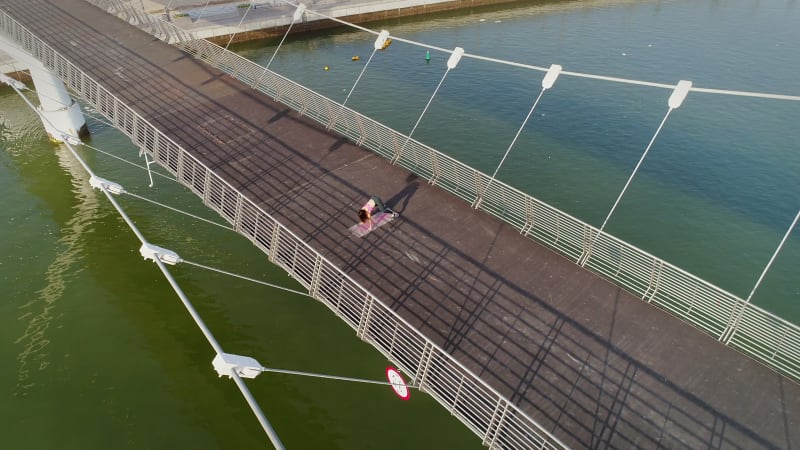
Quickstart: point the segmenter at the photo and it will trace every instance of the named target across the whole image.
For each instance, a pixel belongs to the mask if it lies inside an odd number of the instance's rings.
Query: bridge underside
[[[699,447],[790,448],[800,442],[800,386],[794,383],[528,239],[513,229],[373,154],[324,131],[318,125],[212,68],[80,0],[0,0],[0,6],[177,142],[376,295],[417,328],[572,447]],[[361,240],[349,238],[347,229],[355,222],[357,209],[369,195],[379,195],[402,217]]]

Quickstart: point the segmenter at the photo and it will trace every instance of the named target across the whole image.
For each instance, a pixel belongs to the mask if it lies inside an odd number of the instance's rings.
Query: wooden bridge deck
[[[800,444],[800,386],[526,238],[511,228],[381,158],[331,134],[297,113],[81,0],[0,0],[0,8],[9,13],[254,201],[384,301],[416,327],[570,446],[577,448],[797,448]],[[403,217],[360,240],[348,237],[347,228],[355,222],[357,209],[369,195],[379,195]]]

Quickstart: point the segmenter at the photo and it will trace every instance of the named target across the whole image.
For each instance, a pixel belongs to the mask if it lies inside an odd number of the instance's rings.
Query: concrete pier
[[[0,36],[4,57],[2,69],[4,74],[9,73],[15,74],[15,78],[22,80],[32,79],[40,103],[38,109],[44,127],[50,139],[54,142],[62,142],[65,135],[78,138],[88,135],[88,128],[78,103],[70,97],[61,79],[39,61],[12,42],[4,37]]]

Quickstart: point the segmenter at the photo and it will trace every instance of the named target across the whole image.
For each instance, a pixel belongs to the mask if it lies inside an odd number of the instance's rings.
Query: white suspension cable
[[[668,110],[640,158],[602,224],[596,235],[590,241],[585,254],[579,260],[579,265],[584,266],[591,254],[594,244],[606,225],[616,208],[649,151],[663,127],[672,111],[680,106],[691,88],[691,82],[682,80],[673,88],[675,89],[668,101]]]
[[[319,12],[307,9],[306,8],[306,12],[313,14],[332,21],[364,31],[370,33],[378,35],[378,32],[369,29],[352,23],[347,22],[332,16],[329,16]],[[302,4],[295,3],[291,1],[285,1],[281,3],[283,3],[291,6],[298,7]]]
[[[302,15],[305,10],[305,5],[301,4],[297,8],[293,15],[289,26],[283,36],[279,44],[275,50],[268,63],[265,67],[265,72],[270,66],[278,52],[291,30],[295,22],[301,19]]]
[[[756,283],[747,297],[745,302],[749,303],[754,293],[762,282],[764,277],[769,269],[793,230],[797,224],[800,217],[800,209],[779,244],[772,256],[759,277]]]
[[[124,193],[125,194],[138,199],[170,210],[207,223],[226,229],[226,230],[235,231],[232,227],[219,223],[173,207],[139,195],[133,193],[126,190]]]
[[[515,135],[500,162],[488,182],[481,195],[477,197],[473,204],[473,208],[477,209],[480,205],[483,199],[483,196],[488,190],[495,178],[497,174],[527,123],[543,95],[545,91],[549,89],[553,86],[561,71],[562,66],[553,64],[548,70],[542,81],[542,89]]]
[[[628,179],[623,187],[623,188],[601,226],[599,231],[602,232],[607,223],[625,192],[638,170],[654,142],[667,120],[673,109],[669,108],[657,129]]]
[[[491,176],[484,189],[484,193],[489,191],[488,190],[510,152],[528,121],[539,102],[546,89],[543,87],[515,135],[497,167]],[[473,208],[477,209],[480,205],[483,199],[483,194],[477,198],[473,204]]]
[[[745,309],[750,302],[752,297],[757,289],[760,285],[771,266],[800,219],[800,210],[798,210],[797,214],[781,240],[778,246],[772,255],[746,299],[740,308],[733,323],[721,340],[727,345],[733,338],[738,328],[738,325],[744,313]]]
[[[446,70],[436,88],[431,96],[404,143],[398,152],[391,161],[394,165],[399,160],[404,150],[422,119],[432,102],[450,71],[457,66],[464,52],[463,48],[459,47],[456,47],[448,60],[446,66]]]
[[[236,34],[238,34],[239,29],[251,9],[253,8],[252,3],[248,3],[247,5],[247,9],[243,15],[237,26],[234,31],[231,35],[229,40],[224,48],[225,51],[227,51],[230,45]],[[238,7],[240,5],[237,5],[237,9]],[[220,54],[224,54],[224,52]]]
[[[373,46],[373,50],[367,62],[362,69],[359,75],[348,93],[344,101],[341,105],[336,115],[334,115],[326,129],[329,129],[333,127],[338,119],[346,104],[366,70],[377,51],[384,48],[389,35],[389,31],[383,30],[379,35]]]
[[[143,170],[147,170],[147,167],[141,165],[100,149],[85,143],[83,143],[83,146],[110,157],[118,160],[124,163]],[[178,182],[175,178],[155,171],[151,172],[156,175],[166,179],[177,183]]]
[[[294,24],[294,17],[289,26],[283,36],[268,62],[265,66],[262,75],[267,71],[272,63],[278,52],[285,40]],[[261,78],[259,77],[257,81]]]
[[[262,367],[259,369],[263,372],[268,372],[310,377],[343,381],[357,382],[369,384],[373,384],[395,386],[413,387],[415,386],[410,386],[400,383],[393,383],[385,381],[371,380],[356,378],[330,375],[308,372],[263,367]]]
[[[87,115],[94,120],[108,126],[112,128],[116,128],[114,124],[106,120],[103,116],[95,114],[95,112],[87,109],[82,110],[86,116]]]
[[[374,48],[367,62],[362,69],[359,75],[351,88],[348,93],[345,99],[341,105],[340,111],[344,108],[346,104],[353,92],[355,88],[365,72],[369,64],[373,58],[377,51],[378,50]]]
[[[231,370],[230,375],[233,379],[262,426],[276,450],[284,450],[285,448],[280,439],[261,410],[258,404],[239,375],[239,374]]]
[[[199,22],[200,18],[201,19],[205,12],[211,0],[207,0],[201,12],[195,21],[195,23]]]
[[[243,275],[237,274],[191,261],[182,259],[181,262],[200,268],[230,276],[263,285],[295,294],[313,298],[311,295],[306,292],[300,291],[259,280],[248,277]]]
[[[638,170],[663,126],[664,125],[673,108],[669,108],[656,131],[626,182],[598,231],[596,236],[592,238],[586,253],[579,261],[579,265],[583,266],[589,258],[593,249],[593,246],[599,236],[603,231],[608,221],[615,210],[624,194]]]
[[[445,72],[429,100],[428,101],[409,134],[400,149],[397,155],[392,159],[392,163],[396,163],[400,158],[403,152],[423,117],[430,105],[432,101],[445,79],[450,70],[448,67]]]
[[[742,91],[701,88],[692,88],[691,91],[695,92],[728,95],[772,99],[796,101],[800,101],[800,96],[784,95],[779,94],[763,93]]]
[[[258,85],[264,75],[268,70],[282,45],[290,32],[295,22],[301,19],[304,12],[306,8],[304,4],[300,4],[297,8],[295,12],[293,13],[291,21],[279,44],[276,48],[267,64],[262,72],[255,80],[252,86],[254,87]]]

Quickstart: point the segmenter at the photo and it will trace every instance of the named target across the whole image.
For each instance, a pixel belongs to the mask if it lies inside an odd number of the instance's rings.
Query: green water
[[[139,256],[138,242],[105,198],[88,187],[87,176],[62,147],[50,144],[37,118],[9,88],[0,89],[0,205],[0,318],[0,396],[3,449],[208,448],[270,448],[269,442],[231,380],[218,378],[210,365],[214,353],[156,267]],[[741,296],[746,297],[800,205],[799,103],[693,94],[673,113],[608,226],[608,231]],[[400,36],[449,48],[462,45],[468,52],[544,66],[556,63],[569,70],[671,83],[690,78],[696,86],[800,94],[796,43],[800,41],[800,7],[795,1],[739,2],[533,2],[530,6],[483,10],[377,24]],[[668,91],[564,77],[544,97],[498,178],[589,222],[599,226],[666,111]],[[254,356],[263,366],[382,380],[386,361],[324,307],[307,298],[186,266],[174,266],[172,272],[226,352]],[[385,387],[265,373],[247,383],[287,448],[478,448],[481,442],[429,397],[415,393],[404,403]],[[538,93],[541,74],[466,59],[449,74],[414,136],[491,174]],[[177,251],[183,258],[297,289],[297,285],[250,244],[233,233],[128,197],[119,200],[150,242]],[[445,56],[434,51],[431,63],[424,62],[424,50],[396,41],[373,59],[347,104],[408,133],[444,72]],[[341,102],[369,56],[373,38],[362,33],[330,32],[288,38],[271,67]],[[220,222],[190,192],[158,176],[151,190],[145,172],[84,147],[82,152],[98,175],[121,184],[130,191]],[[796,229],[752,301],[800,323],[799,241]],[[92,119],[90,145],[136,162],[137,151],[123,135]],[[249,57],[267,62],[278,42],[268,40],[236,49]]]

